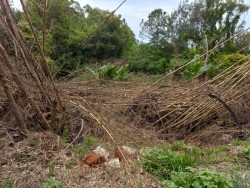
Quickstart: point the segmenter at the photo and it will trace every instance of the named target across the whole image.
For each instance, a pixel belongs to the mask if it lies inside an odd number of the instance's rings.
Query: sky
[[[175,9],[178,7],[180,0],[128,0],[117,10],[116,14],[121,14],[123,19],[124,17],[128,25],[133,31],[138,39],[139,39],[140,25],[142,19],[146,19],[150,12],[157,8],[160,8],[169,13],[170,13]],[[88,4],[92,7],[97,7],[106,10],[112,11],[116,9],[123,1],[124,0],[75,0],[79,2],[82,7]],[[247,22],[246,27],[250,27],[250,10],[249,12],[244,18]],[[15,7],[20,8],[20,0],[13,0],[13,1]],[[244,0],[245,4],[250,5],[250,0]]]

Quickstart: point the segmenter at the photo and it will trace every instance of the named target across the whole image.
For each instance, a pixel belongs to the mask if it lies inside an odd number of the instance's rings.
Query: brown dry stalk
[[[168,76],[172,75],[178,71],[182,69],[188,65],[199,59],[203,57],[208,53],[210,53],[217,49],[219,47],[223,45],[232,39],[243,33],[247,32],[250,28],[248,28],[244,30],[238,33],[237,33],[233,36],[217,45],[216,46],[205,53],[196,58],[192,59],[191,61],[182,66],[181,66],[178,68],[159,79],[155,82],[141,91],[137,96],[137,97],[139,96],[146,91],[152,87],[157,84],[161,81],[168,77]]]
[[[35,102],[30,96],[26,88],[26,87],[21,80],[18,75],[16,71],[12,65],[12,64],[5,49],[4,48],[0,42],[0,56],[2,57],[3,61],[8,69],[11,75],[13,80],[17,85],[20,90],[25,98],[31,103],[35,111],[39,117],[42,123],[44,129],[46,130],[50,130],[51,128],[46,119],[43,115],[37,104]]]
[[[30,18],[27,10],[23,0],[20,0],[25,16],[25,17],[28,22],[30,28],[32,32],[34,38],[38,47],[38,49],[40,53],[42,59],[41,61],[41,65],[43,69],[44,72],[49,79],[51,83],[54,90],[56,96],[57,102],[62,109],[65,110],[65,108],[60,98],[58,90],[53,79],[53,77],[51,73],[47,62],[41,46],[36,33],[33,25]]]
[[[50,105],[51,104],[51,100],[50,99],[46,93],[43,87],[43,83],[41,78],[37,71],[39,70],[35,68],[34,62],[32,59],[32,55],[29,51],[22,37],[22,36],[17,28],[17,26],[15,22],[11,16],[10,17],[11,13],[10,7],[6,6],[7,5],[3,2],[5,1],[1,1],[1,6],[4,11],[4,16],[5,14],[6,19],[5,19],[2,14],[0,18],[0,23],[12,40],[13,42],[18,48],[21,54],[25,64],[24,64],[29,72],[31,76],[37,85],[41,93]]]
[[[24,119],[15,101],[12,93],[10,88],[7,83],[6,76],[4,73],[4,69],[1,62],[0,63],[0,82],[9,101],[9,103],[13,113],[16,120],[17,125],[20,129],[20,130],[26,137],[28,134],[28,130],[24,121]]]
[[[114,138],[108,130],[104,124],[104,122],[98,117],[91,112],[83,106],[75,102],[71,101],[68,101],[72,104],[79,107],[80,108],[94,119],[103,129],[108,135],[114,143],[118,149],[121,154],[123,159],[124,159],[126,165],[125,166],[127,172],[130,176],[130,177],[133,181],[134,182],[134,186],[138,188],[138,186],[137,182],[135,178],[130,172],[128,168],[129,168],[129,165],[127,160],[119,146]]]

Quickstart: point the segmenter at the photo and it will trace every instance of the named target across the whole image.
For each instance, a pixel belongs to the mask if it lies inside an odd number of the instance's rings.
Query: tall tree
[[[243,14],[247,12],[249,8],[249,6],[245,4],[243,0],[196,0],[193,2],[189,2],[188,0],[184,0],[178,7],[178,8],[168,15],[161,9],[157,9],[150,13],[147,21],[142,20],[141,27],[141,35],[146,36],[150,42],[157,43],[160,39],[165,39],[172,43],[179,49],[184,49],[189,47],[190,45],[199,46],[201,45],[204,38],[207,38],[208,42],[208,49],[211,49],[217,45],[220,41],[224,39],[228,39],[232,36],[239,30],[243,28],[244,22],[241,18]]]
[[[156,9],[150,13],[147,20],[145,22],[143,19],[140,25],[141,25],[141,29],[140,36],[149,40],[150,43],[154,45],[159,45],[161,41],[165,38],[166,32],[167,20],[167,16],[166,12],[161,9]]]

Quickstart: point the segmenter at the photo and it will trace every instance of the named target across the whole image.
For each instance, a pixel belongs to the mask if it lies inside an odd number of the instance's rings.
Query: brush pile
[[[130,120],[134,122],[138,119],[137,124],[142,127],[153,129],[155,129],[158,133],[159,138],[168,140],[183,139],[206,142],[218,142],[219,145],[224,140],[220,140],[223,134],[227,134],[232,136],[232,138],[243,138],[249,136],[250,132],[250,62],[247,61],[238,66],[235,64],[223,72],[207,82],[200,84],[194,84],[191,82],[185,83],[185,86],[165,87],[161,86],[157,88],[155,87],[149,91],[143,93],[134,100],[134,104],[129,106],[124,113]]]

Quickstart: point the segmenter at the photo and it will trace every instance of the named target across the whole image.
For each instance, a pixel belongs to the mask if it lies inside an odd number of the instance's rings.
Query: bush
[[[221,54],[216,54],[215,56],[211,58],[211,66],[208,71],[208,74],[211,78],[217,75],[229,67],[236,63],[239,65],[242,63],[243,63],[250,60],[249,56],[248,58],[244,55],[239,53],[234,55],[235,56],[231,56],[231,54],[225,54],[219,53]],[[243,59],[245,60],[242,60]]]

